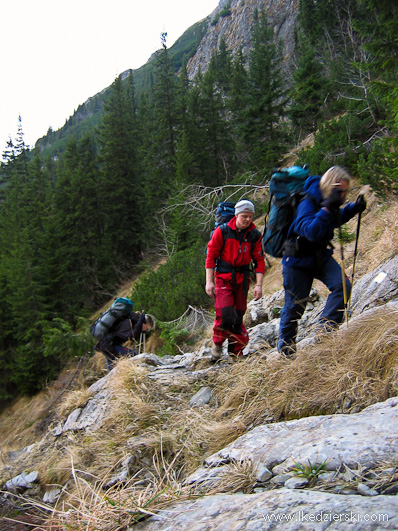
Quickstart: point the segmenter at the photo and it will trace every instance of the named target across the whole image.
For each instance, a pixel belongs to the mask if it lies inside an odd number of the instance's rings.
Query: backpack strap
[[[331,240],[325,243],[319,244],[315,244],[299,236],[289,228],[289,236],[284,244],[284,255],[287,255],[296,257],[315,256],[317,260],[317,269],[320,270],[322,265],[322,254],[325,249],[329,248],[333,249],[334,247]],[[317,212],[321,209],[320,204],[313,196],[306,194],[302,200],[306,199],[312,202]]]
[[[231,273],[231,275],[234,286],[235,292],[237,288],[236,276],[236,272],[243,273],[244,277],[243,282],[243,290],[245,294],[248,292],[249,283],[248,280],[250,276],[251,270],[250,264],[243,266],[237,267],[233,265],[228,262],[224,261],[219,258],[216,263],[216,268],[218,272],[223,273]],[[252,245],[262,237],[260,231],[256,228],[255,228],[247,233],[247,241]],[[230,230],[230,226],[229,228],[226,222],[220,227],[223,234],[223,247],[227,238],[228,233]],[[222,248],[220,252],[221,255]]]

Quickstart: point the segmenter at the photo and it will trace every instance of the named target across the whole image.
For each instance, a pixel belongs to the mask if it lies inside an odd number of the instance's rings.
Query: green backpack
[[[269,187],[270,194],[268,212],[265,218],[265,225],[262,243],[263,251],[271,256],[279,258],[283,257],[283,245],[286,240],[289,229],[293,222],[298,205],[304,197],[304,186],[309,174],[308,166],[295,166],[276,171],[272,174]]]
[[[101,340],[108,332],[115,323],[127,317],[131,312],[133,308],[133,303],[129,298],[117,297],[109,309],[104,312],[90,327],[90,332],[96,340]]]

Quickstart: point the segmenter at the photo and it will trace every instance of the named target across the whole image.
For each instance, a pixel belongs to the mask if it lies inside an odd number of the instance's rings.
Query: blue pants
[[[289,354],[295,351],[295,345],[299,320],[302,316],[306,306],[313,281],[316,278],[323,282],[330,291],[326,304],[320,318],[320,321],[326,329],[335,328],[344,319],[344,301],[342,277],[342,272],[339,265],[331,255],[324,260],[322,271],[319,273],[314,270],[308,270],[289,267],[283,264],[283,282],[285,294],[285,303],[281,313],[278,346],[278,351]],[[351,290],[351,284],[346,277],[347,298],[348,300]]]

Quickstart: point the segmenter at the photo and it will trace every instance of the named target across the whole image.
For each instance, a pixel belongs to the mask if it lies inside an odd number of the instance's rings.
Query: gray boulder
[[[317,530],[340,531],[344,529],[351,529],[367,531],[386,529],[397,529],[398,517],[398,498],[394,496],[362,497],[354,495],[341,496],[337,494],[295,489],[282,489],[249,495],[235,494],[221,494],[183,502],[177,503],[140,524],[133,525],[128,531],[187,531],[214,531],[241,530],[252,531],[282,529],[286,531],[312,531]]]

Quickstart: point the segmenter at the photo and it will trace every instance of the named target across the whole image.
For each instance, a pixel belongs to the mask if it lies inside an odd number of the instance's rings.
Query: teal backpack
[[[283,245],[286,240],[289,229],[293,222],[298,205],[305,195],[303,191],[305,183],[309,175],[308,165],[296,166],[275,170],[271,177],[269,188],[270,195],[268,208],[268,212],[265,218],[265,224],[262,242],[263,252],[280,259],[283,255]]]
[[[108,332],[115,323],[127,317],[132,311],[133,307],[133,303],[129,298],[117,297],[109,309],[104,312],[90,327],[90,332],[96,340],[101,340]]]

